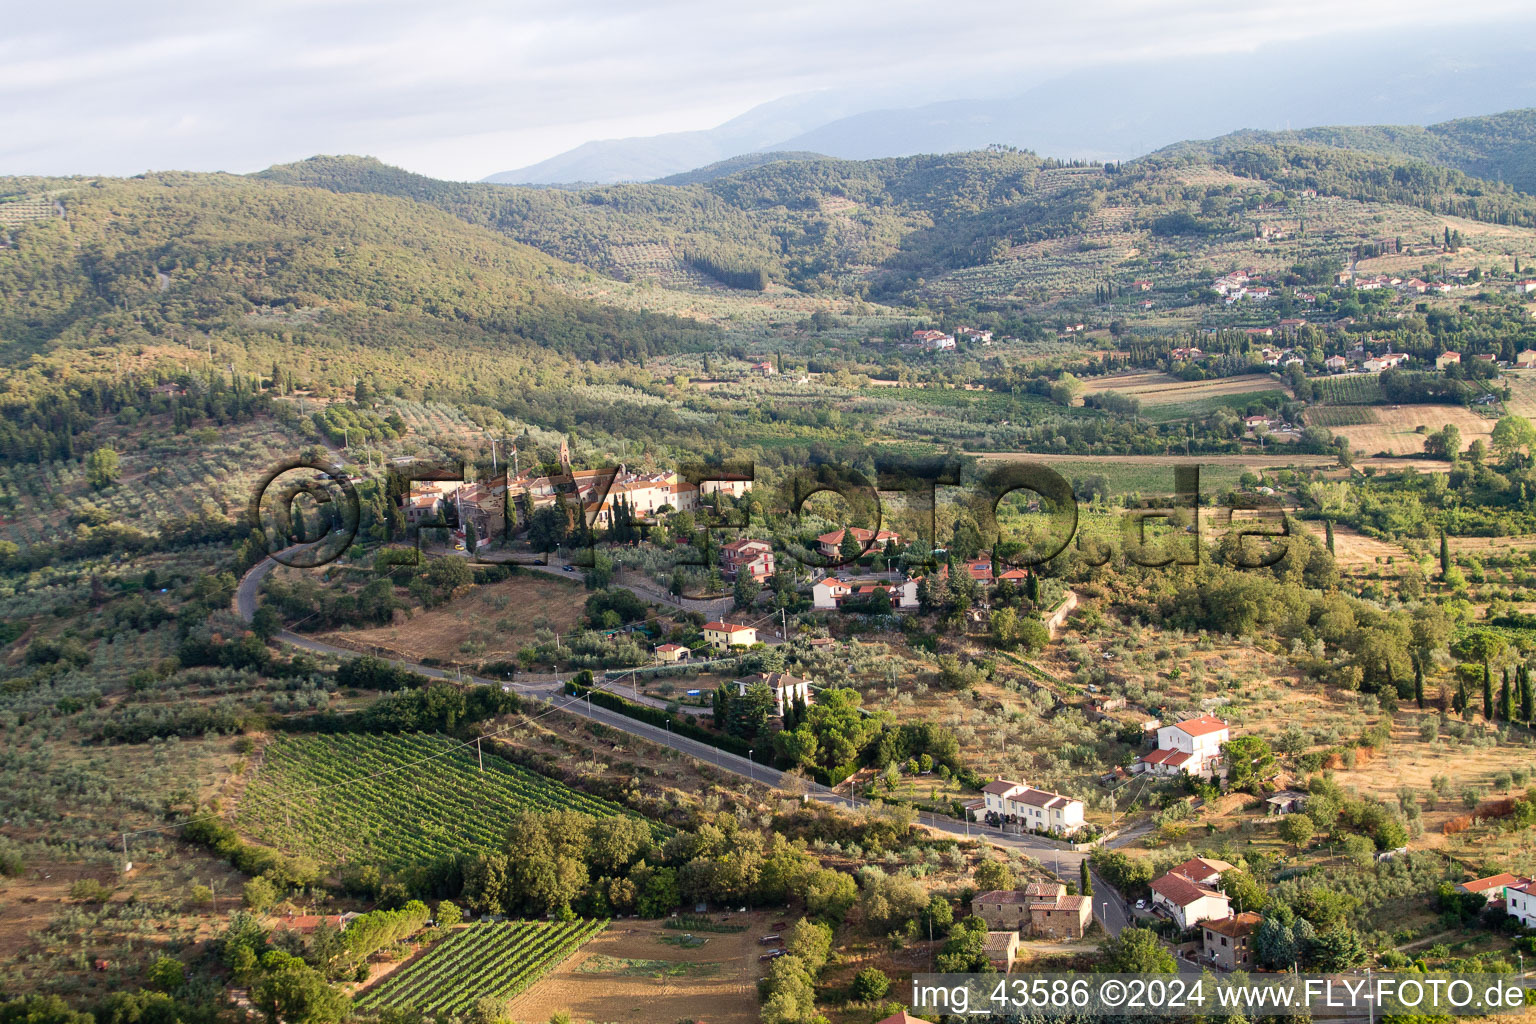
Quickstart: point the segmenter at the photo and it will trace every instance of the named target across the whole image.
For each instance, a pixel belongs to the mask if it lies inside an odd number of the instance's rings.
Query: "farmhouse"
[[[1445,369],[1448,365],[1460,364],[1461,360],[1461,356],[1459,352],[1448,350],[1443,352],[1436,358],[1435,363],[1437,369]]]
[[[760,682],[766,684],[774,694],[775,704],[775,715],[783,718],[785,707],[797,703],[808,705],[813,702],[810,681],[781,672],[757,673],[734,681],[739,695],[744,695],[751,686]]]
[[[993,890],[973,896],[971,902],[972,913],[982,919],[990,929],[1019,931],[1029,925],[1029,897],[1024,890]]]
[[[766,541],[742,538],[721,547],[720,551],[722,575],[733,580],[744,571],[759,583],[775,574],[773,546]]]
[[[720,621],[713,621],[705,624],[702,628],[705,641],[714,650],[724,652],[735,646],[751,646],[757,642],[756,630],[752,627]]]
[[[1517,283],[1516,287],[1517,293],[1524,294],[1536,293],[1536,280],[1528,279]]]
[[[956,341],[954,336],[938,330],[915,330],[912,335],[913,341],[929,351],[953,350],[956,346]]]
[[[1092,921],[1092,904],[1089,898],[1079,894],[1067,894],[1064,886],[1059,883],[1030,885],[1026,889],[1030,934],[1043,938],[1064,939],[1082,938]]]
[[[1490,904],[1503,903],[1505,898],[1504,892],[1507,887],[1518,887],[1531,883],[1532,879],[1525,876],[1518,876],[1505,871],[1491,876],[1470,880],[1456,885],[1457,892],[1484,895]]]
[[[406,522],[410,525],[418,525],[424,522],[432,520],[439,516],[444,506],[442,499],[436,493],[425,493],[411,496],[404,505],[403,511]]]
[[[1522,369],[1536,368],[1536,350],[1527,349],[1517,353],[1515,367]]]
[[[1207,714],[1200,717],[1160,728],[1157,735],[1158,749],[1140,758],[1136,769],[1162,775],[1187,774],[1211,777],[1219,765],[1221,747],[1230,737],[1229,728],[1217,718]]]
[[[1264,919],[1258,913],[1244,912],[1233,916],[1216,920],[1208,920],[1203,925],[1203,950],[1206,960],[1227,971],[1250,968],[1253,964],[1252,935]]]
[[[1175,872],[1170,872],[1150,882],[1153,907],[1162,909],[1182,928],[1190,928],[1202,921],[1229,917],[1231,913],[1229,900],[1224,894],[1205,885],[1199,884]]]
[[[1331,371],[1343,371],[1348,365],[1347,361],[1343,356],[1337,355],[1333,355],[1324,360],[1325,368]]]
[[[917,579],[855,583],[830,576],[818,581],[812,586],[813,608],[820,610],[830,610],[840,607],[846,600],[868,598],[878,591],[885,593],[893,608],[908,609],[918,607]]]
[[[764,361],[752,364],[751,369],[763,376],[771,376],[776,373],[776,369],[771,361]]]
[[[856,541],[866,550],[878,550],[889,544],[900,544],[899,535],[892,531],[886,530],[874,531],[853,527],[851,531]],[[823,555],[829,558],[838,558],[846,530],[837,530],[817,537],[817,550]]]

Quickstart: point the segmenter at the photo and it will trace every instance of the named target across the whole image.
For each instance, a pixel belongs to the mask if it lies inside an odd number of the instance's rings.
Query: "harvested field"
[[[567,581],[541,573],[525,573],[499,583],[478,586],[446,605],[430,610],[419,610],[408,619],[372,629],[335,631],[319,638],[362,651],[376,651],[414,661],[433,659],[444,664],[469,664],[514,657],[519,649],[531,642],[537,629],[567,632],[582,620],[588,594],[575,580]]]
[[[755,942],[778,919],[771,913],[725,914],[731,923],[748,926],[739,933],[700,933],[695,937],[707,940],[693,948],[680,941],[685,931],[665,928],[660,921],[618,920],[510,1004],[508,1016],[514,1020],[546,1020],[559,1011],[567,1011],[573,1019],[612,1022],[616,1024],[673,1024],[680,1020],[706,1020],[713,1024],[755,1024],[758,1018],[757,979],[766,974],[767,966],[757,960],[765,948]]]
[[[1425,435],[1449,424],[1454,424],[1460,430],[1463,449],[1479,438],[1486,445],[1495,421],[1460,405],[1403,405],[1376,407],[1377,422],[1332,428],[1336,435],[1347,437],[1352,447],[1367,454],[1404,455],[1422,453]],[[1425,427],[1425,434],[1417,431],[1420,426]]]
[[[1400,546],[1363,535],[1351,527],[1335,525],[1335,561],[1341,569],[1347,571],[1385,567],[1389,558],[1398,561],[1413,561],[1414,557]],[[1303,525],[1321,541],[1325,536],[1325,528],[1321,522],[1305,521]]]
[[[1536,371],[1527,370],[1506,372],[1505,379],[1510,388],[1511,396],[1506,406],[1510,413],[1529,418],[1536,418]]]
[[[1144,406],[1179,404],[1265,391],[1285,391],[1285,384],[1268,374],[1253,374],[1207,381],[1187,382],[1160,372],[1144,372],[1083,379],[1084,395],[1112,391],[1139,399]]]

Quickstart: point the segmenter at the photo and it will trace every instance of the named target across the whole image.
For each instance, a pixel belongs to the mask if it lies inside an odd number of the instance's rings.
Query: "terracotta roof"
[[[1194,719],[1176,723],[1176,727],[1190,736],[1201,736],[1227,729],[1227,725],[1212,715],[1206,714]]]
[[[1506,886],[1520,886],[1530,881],[1530,879],[1506,872],[1502,872],[1497,874],[1460,883],[1461,888],[1470,893],[1480,893],[1495,889],[1501,889]]]
[[[931,1024],[933,1023],[916,1017],[903,1009],[897,1013],[876,1023],[878,1024]]]
[[[1206,929],[1234,939],[1247,937],[1264,921],[1260,914],[1250,911],[1220,919],[1203,921],[1202,926]]]
[[[1193,879],[1203,878],[1212,875],[1218,875],[1233,869],[1233,865],[1223,861],[1198,857],[1194,857],[1170,869],[1170,873],[1175,873]]]
[[[657,647],[655,651],[662,652],[668,652],[685,649],[684,645],[673,643],[667,643]]]
[[[994,890],[971,897],[973,904],[1021,905],[1027,903],[1027,898],[1025,892],[1014,890]]]
[[[1017,931],[988,931],[984,948],[986,952],[991,953],[1005,954],[1009,948],[1017,942],[1018,936]]]
[[[713,631],[720,631],[732,633],[753,629],[753,627],[737,624],[733,624],[721,621],[712,621],[704,624],[703,629]]]
[[[1004,795],[1020,788],[1024,784],[1007,780],[1000,779],[992,782],[983,787],[982,792],[997,795]]]
[[[1172,749],[1159,749],[1142,756],[1139,760],[1145,763],[1154,765],[1161,764],[1166,764],[1177,767],[1189,760],[1192,756],[1190,753]]]
[[[1181,875],[1173,873],[1168,873],[1152,881],[1149,886],[1153,892],[1163,896],[1171,902],[1180,907],[1186,907],[1204,897],[1214,897],[1224,900],[1228,899],[1224,894],[1200,885]]]
[[[1031,788],[1008,799],[1013,801],[1046,808],[1053,806],[1058,801],[1068,802],[1068,798],[1047,791]]]
[[[1065,894],[1065,886],[1061,883],[1053,883],[1037,882],[1028,884],[1024,891],[1027,896],[1042,896],[1059,897]]]
[[[1075,911],[1079,910],[1088,897],[1080,894],[1074,894],[1070,895],[1063,895],[1057,898],[1055,906],[1051,909],[1070,911]]]

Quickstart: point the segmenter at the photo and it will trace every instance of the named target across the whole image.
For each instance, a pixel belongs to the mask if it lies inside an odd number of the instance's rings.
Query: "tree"
[[[883,997],[889,989],[889,980],[885,973],[877,968],[871,967],[860,970],[855,977],[852,990],[855,999],[868,1002]]]
[[[992,612],[990,622],[991,639],[994,645],[1001,649],[1012,649],[1017,643],[1018,616],[1014,609],[1005,607]]]
[[[1513,415],[1506,415],[1499,420],[1491,432],[1490,441],[1493,446],[1507,462],[1523,448],[1530,448],[1536,440],[1536,428],[1525,418]]]
[[[1341,972],[1357,966],[1366,960],[1367,952],[1357,931],[1346,926],[1340,926],[1315,936],[1306,944],[1305,957],[1313,969],[1324,972]]]
[[[85,468],[88,483],[93,489],[100,490],[118,482],[120,475],[119,455],[116,451],[108,447],[102,447],[94,450],[87,456]]]
[[[1148,929],[1130,927],[1122,930],[1118,936],[1108,939],[1100,944],[1101,959],[1107,972],[1112,973],[1143,974],[1173,974],[1177,972],[1177,962],[1163,945],[1155,932]]]
[[[978,890],[983,892],[1013,889],[1015,884],[1015,877],[1009,865],[1004,861],[989,859],[979,864],[975,870],[973,878]]]
[[[556,507],[545,507],[535,510],[529,520],[528,539],[530,544],[535,551],[547,553],[566,541],[569,524],[568,518]]]
[[[175,993],[185,984],[185,970],[180,960],[168,955],[160,955],[147,971],[147,979],[151,987],[167,993]]]
[[[750,571],[740,570],[737,574],[733,587],[733,600],[735,608],[739,610],[750,608],[754,603],[760,591],[760,587],[757,581]]]
[[[1288,969],[1298,960],[1299,951],[1292,927],[1279,916],[1269,915],[1257,928],[1254,935],[1254,948],[1256,957],[1260,964],[1271,969]]]
[[[1449,572],[1451,565],[1447,536],[1443,530],[1440,535],[1439,558],[1440,568],[1443,575]]]
[[[1425,708],[1424,680],[1422,662],[1416,657],[1414,663],[1414,697],[1417,707],[1421,710]]]
[[[1274,774],[1276,763],[1271,747],[1264,738],[1256,736],[1241,736],[1222,745],[1222,756],[1228,768],[1228,780],[1232,788],[1258,794],[1261,786]]]
[[[245,883],[242,892],[244,906],[253,912],[259,914],[264,913],[274,905],[278,898],[278,892],[273,883],[264,876],[258,876]]]
[[[438,905],[436,911],[435,922],[438,927],[446,929],[451,929],[462,923],[463,917],[462,910],[455,904],[444,899]]]
[[[478,539],[476,527],[473,520],[469,520],[465,522],[465,548],[468,553],[473,554],[476,550],[478,543]]]
[[[351,1002],[338,990],[331,986],[319,972],[296,957],[278,950],[271,950],[261,958],[261,974],[250,990],[251,1003],[264,1013],[270,1024],[331,1024],[345,1019],[350,1014]]]
[[[863,552],[863,547],[851,528],[844,530],[839,546],[839,552],[840,560],[844,563],[851,563],[857,560]]]
[[[1227,895],[1238,912],[1263,910],[1268,900],[1268,894],[1262,883],[1252,873],[1234,868],[1223,873],[1218,883],[1218,889]]]
[[[1079,894],[1085,896],[1091,896],[1093,892],[1092,879],[1089,860],[1085,857],[1080,864]]]
[[[835,869],[819,869],[808,876],[803,897],[807,912],[814,917],[840,922],[857,901],[857,887],[852,877]]]
[[[1507,667],[1503,670],[1502,679],[1502,684],[1499,697],[1499,716],[1502,721],[1511,722],[1515,719],[1515,709],[1514,698],[1509,671]]]
[[[1533,692],[1532,684],[1528,667],[1522,664],[1519,668],[1520,688],[1520,721],[1530,724],[1536,716],[1536,708],[1532,706],[1536,701],[1536,696]]]
[[[1294,813],[1284,817],[1279,825],[1279,833],[1284,840],[1299,849],[1310,842],[1316,831],[1316,825],[1309,815],[1302,813]]]

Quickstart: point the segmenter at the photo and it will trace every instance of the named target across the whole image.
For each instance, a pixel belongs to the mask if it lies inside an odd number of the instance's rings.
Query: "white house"
[[[986,820],[990,814],[1000,824],[1015,824],[1034,831],[1070,834],[1082,828],[1085,821],[1082,801],[1047,791],[1033,788],[1023,783],[999,779],[983,787],[984,805],[976,810],[976,820]]]
[[[828,576],[812,585],[813,608],[820,610],[830,610],[840,607],[846,600],[867,598],[877,591],[883,591],[887,596],[893,608],[910,609],[918,607],[919,602],[917,594],[918,579],[904,579],[892,581],[879,580],[866,582],[851,582]]]
[[[781,672],[757,673],[734,681],[739,695],[744,695],[751,686],[759,682],[766,683],[775,696],[775,715],[783,718],[785,707],[799,701],[806,705],[812,704],[811,685],[809,680]]]
[[[1504,889],[1505,910],[1509,915],[1514,917],[1525,927],[1536,927],[1536,882],[1526,882],[1518,885],[1506,885]]]
[[[1225,894],[1207,886],[1199,884],[1176,872],[1170,872],[1150,882],[1153,906],[1162,908],[1183,928],[1188,929],[1203,921],[1223,919],[1231,916],[1230,902]]]
[[[1155,774],[1191,774],[1210,777],[1219,763],[1221,746],[1230,739],[1230,731],[1227,725],[1211,715],[1206,715],[1160,728],[1157,735],[1158,749],[1139,758],[1137,771],[1149,771]]]

